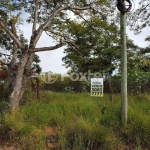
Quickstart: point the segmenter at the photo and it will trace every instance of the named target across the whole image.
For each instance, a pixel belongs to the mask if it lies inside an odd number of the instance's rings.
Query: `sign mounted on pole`
[[[91,78],[91,96],[96,96],[103,97],[103,78]]]

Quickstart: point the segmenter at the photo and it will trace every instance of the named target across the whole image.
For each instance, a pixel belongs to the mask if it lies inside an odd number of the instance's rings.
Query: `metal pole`
[[[127,53],[126,38],[126,13],[122,13],[121,11],[121,20],[120,24],[121,30],[121,117],[123,125],[126,125],[127,123],[127,102],[128,104],[127,100],[128,102],[127,97],[128,99],[127,92]],[[125,5],[125,0],[124,3]]]

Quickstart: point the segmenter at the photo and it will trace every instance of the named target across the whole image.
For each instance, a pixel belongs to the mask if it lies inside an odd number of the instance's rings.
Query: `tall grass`
[[[57,144],[63,150],[112,150],[116,149],[121,150],[128,146],[131,149],[142,148],[146,148],[150,149],[150,140],[149,142],[150,134],[150,104],[149,95],[129,96],[129,113],[128,124],[125,128],[121,126],[121,121],[120,95],[113,95],[113,101],[109,100],[109,95],[105,95],[101,98],[97,97],[92,97],[86,93],[79,94],[75,93],[70,94],[66,93],[62,93],[44,92],[39,100],[34,99],[34,96],[31,92],[31,95],[26,95],[22,101],[22,104],[20,108],[17,112],[8,112],[4,114],[3,119],[0,125],[0,135],[5,139],[13,142],[22,143],[22,149],[38,149],[36,150],[42,149],[44,150],[45,145],[45,141],[48,135],[44,133],[44,128],[47,127],[57,128],[57,133],[58,139]]]

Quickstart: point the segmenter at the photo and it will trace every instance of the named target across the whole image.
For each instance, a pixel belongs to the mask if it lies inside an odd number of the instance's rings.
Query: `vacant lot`
[[[13,149],[34,150],[46,150],[50,149],[73,150],[112,150],[116,149],[121,150],[146,150],[150,149],[150,95],[144,94],[143,95],[129,96],[128,101],[129,101],[128,112],[128,125],[125,127],[121,125],[121,104],[120,95],[113,95],[113,101],[110,101],[110,95],[104,95],[104,97],[91,97],[89,93],[64,93],[42,92],[39,100],[35,100],[35,95],[31,93],[26,94],[21,103],[20,109],[16,112],[1,112],[0,123],[0,144],[3,150],[5,150],[9,148]],[[1,102],[1,109],[5,102]]]

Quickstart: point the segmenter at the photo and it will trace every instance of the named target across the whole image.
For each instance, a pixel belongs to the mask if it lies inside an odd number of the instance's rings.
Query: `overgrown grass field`
[[[31,93],[26,94],[22,100],[21,105],[18,111],[14,112],[5,112],[1,114],[0,121],[0,143],[5,143],[7,142],[12,143],[18,147],[23,150],[41,150],[50,149],[73,150],[123,150],[127,149],[132,150],[150,150],[150,95],[144,94],[133,96],[128,96],[128,122],[127,126],[121,126],[121,98],[119,94],[113,95],[113,101],[110,101],[110,95],[105,94],[104,97],[91,97],[89,93],[65,93],[43,92],[39,100],[36,100],[35,95]]]

